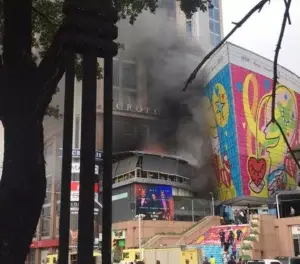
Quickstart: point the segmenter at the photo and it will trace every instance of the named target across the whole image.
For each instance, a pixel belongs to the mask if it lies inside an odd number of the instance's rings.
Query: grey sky
[[[239,29],[236,32],[229,40],[234,43],[268,58],[273,60],[274,56],[274,53],[280,30],[284,11],[284,0],[271,0],[260,13],[256,13]],[[300,76],[300,69],[299,65],[300,59],[300,18],[299,14],[300,6],[300,0],[293,0],[292,2],[290,16],[291,14],[292,25],[287,25],[278,63]],[[223,0],[223,8],[224,34],[227,34],[233,27],[232,22],[238,22],[259,0]]]

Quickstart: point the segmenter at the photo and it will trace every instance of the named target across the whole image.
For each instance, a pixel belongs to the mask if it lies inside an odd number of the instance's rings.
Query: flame
[[[166,150],[160,145],[159,144],[156,144],[148,146],[142,151],[146,152],[153,153],[158,153],[167,154]]]

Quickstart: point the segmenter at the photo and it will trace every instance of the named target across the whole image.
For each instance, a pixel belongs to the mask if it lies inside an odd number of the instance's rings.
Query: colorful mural
[[[231,65],[231,73],[235,111],[235,118],[237,132],[240,161],[239,159],[241,177],[243,188],[243,195],[249,195],[261,197],[267,197],[273,195],[278,191],[291,189],[295,188],[298,181],[297,176],[297,167],[294,161],[287,153],[287,147],[277,125],[273,123],[269,123],[271,119],[271,104],[272,80],[261,75],[235,65]],[[276,112],[276,118],[281,126],[287,138],[292,146],[300,143],[300,127],[298,113],[299,113],[298,106],[300,106],[300,95],[286,87],[279,84],[276,90],[277,97],[275,102]]]
[[[233,97],[230,76],[230,68],[227,64],[208,84],[205,90],[205,96],[204,100],[206,112],[207,123],[209,126],[210,139],[213,151],[212,164],[215,172],[218,188],[218,195],[220,200],[226,200],[242,195],[242,186],[240,180],[240,174],[236,132],[234,113]]]
[[[241,241],[248,235],[249,231],[249,225],[244,225],[243,223],[243,225],[217,226],[210,228],[207,232],[202,235],[196,240],[195,244],[210,244],[219,245],[220,243],[220,239],[219,232],[224,231],[227,237],[228,233],[227,233],[230,229],[233,231],[235,238],[235,242],[237,246],[239,246]],[[242,233],[241,234],[240,240],[237,240],[237,232],[239,229]]]

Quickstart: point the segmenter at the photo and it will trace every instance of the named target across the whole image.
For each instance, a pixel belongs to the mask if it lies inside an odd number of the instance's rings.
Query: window
[[[218,45],[221,40],[220,36],[213,33],[210,33],[210,37],[211,45],[215,47],[217,45]]]
[[[166,7],[167,11],[167,16],[170,18],[175,18],[176,16],[176,1],[174,0],[165,0],[164,3]]]
[[[52,175],[50,175],[46,177],[47,184],[46,189],[46,195],[44,203],[46,204],[51,203],[52,186]]]
[[[80,144],[79,142],[80,140],[80,116],[76,116],[75,121],[75,129],[74,142],[74,146],[75,148],[79,148]]]
[[[218,22],[214,22],[214,33],[217,33],[215,34],[220,35],[220,23]]]
[[[212,0],[212,4],[213,4],[215,8],[219,8],[219,0]]]
[[[209,9],[209,18],[213,18],[213,13],[214,13],[213,9]]]
[[[219,10],[215,8],[213,10],[213,19],[217,21],[219,21]]]
[[[41,235],[44,236],[50,236],[50,206],[46,206],[48,207],[43,207],[41,214]]]
[[[211,19],[209,19],[209,23],[210,31],[213,32],[214,32],[214,21]]]
[[[186,21],[186,31],[190,36],[192,33],[192,21],[193,20],[189,19],[187,20]]]
[[[135,106],[136,105],[137,93],[134,91],[124,91],[123,94],[123,100],[124,104],[127,104]],[[127,107],[125,106],[124,106],[125,108]]]
[[[120,93],[118,89],[113,89],[113,99],[115,103],[118,103],[119,101]]]
[[[119,86],[119,61],[115,59],[113,61],[113,86]]]
[[[136,65],[133,63],[123,62],[123,88],[137,89],[136,88]]]

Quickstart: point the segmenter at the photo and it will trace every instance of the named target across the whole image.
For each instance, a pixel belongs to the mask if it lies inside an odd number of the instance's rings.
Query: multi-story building
[[[211,144],[213,149],[213,165],[215,172],[219,197],[225,204],[246,206],[251,205],[266,205],[274,202],[269,200],[280,191],[291,190],[295,189],[299,181],[299,175],[296,163],[291,157],[284,139],[285,136],[291,147],[298,145],[300,140],[299,106],[300,102],[300,77],[278,65],[278,77],[279,83],[276,88],[275,115],[278,124],[272,122],[272,110],[273,62],[254,53],[227,42],[212,58],[207,65],[208,79],[209,81],[205,89],[205,100],[207,107],[208,120],[210,127]]]
[[[201,44],[205,49],[209,49],[215,46],[220,42],[223,37],[224,32],[223,31],[222,20],[223,22],[222,9],[222,0],[212,0],[210,6],[209,4],[208,12],[203,12],[199,11],[194,14],[192,18],[186,18],[185,14],[181,10],[178,1],[176,8],[176,18],[178,25],[181,30],[186,32],[189,37],[196,38],[201,40]]]
[[[114,60],[113,94],[114,98],[114,125],[113,146],[114,152],[133,150],[144,150],[145,146],[151,147],[152,137],[161,127],[168,126],[166,122],[162,117],[160,110],[149,95],[149,79],[147,66],[143,60],[129,52],[124,48]],[[47,167],[47,193],[35,239],[32,244],[32,249],[28,257],[28,264],[41,263],[49,252],[56,250],[58,243],[58,229],[60,202],[61,156],[62,140],[62,119],[58,120],[51,118],[45,118],[45,156]],[[196,39],[201,41],[202,49],[208,50],[219,42],[223,34],[222,27],[221,1],[212,1],[213,7],[207,13],[197,12],[190,21],[181,13],[177,0],[167,0],[167,17],[174,20],[173,24],[177,26],[177,31],[189,36],[191,40]],[[73,141],[74,155],[72,173],[72,181],[78,181],[78,158],[80,154],[81,126],[81,83],[77,81],[75,87]],[[103,81],[99,79],[98,84],[97,113],[96,150],[101,153],[103,145],[102,121],[103,113]],[[63,102],[64,84],[62,79],[60,86],[60,91],[53,100],[53,105],[58,104],[63,114]],[[182,214],[187,211],[178,209],[182,215],[177,214],[178,221],[193,217],[188,213]],[[185,184],[185,190],[189,193],[188,197],[192,197],[191,187]],[[193,216],[197,218],[201,216],[200,212]],[[101,175],[101,165],[98,172]],[[161,151],[156,146],[156,151]]]

